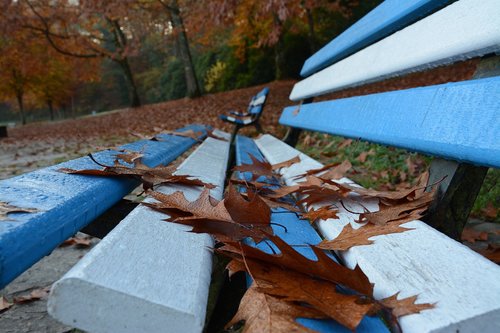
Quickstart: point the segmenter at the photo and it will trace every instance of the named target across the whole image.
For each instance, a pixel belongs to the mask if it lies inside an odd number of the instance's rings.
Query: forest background
[[[381,2],[377,0],[350,1],[346,0],[113,0],[109,1],[87,0],[0,0],[0,123],[21,123],[68,118],[131,106],[136,106],[246,87],[277,80],[298,78],[301,66],[305,59]]]

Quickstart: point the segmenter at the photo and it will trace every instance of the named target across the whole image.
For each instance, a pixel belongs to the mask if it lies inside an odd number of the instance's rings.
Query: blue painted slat
[[[297,107],[288,107],[284,109],[279,122],[283,125],[365,140],[474,164],[500,168],[500,77],[496,77],[383,93],[302,105],[297,115],[295,111]]]
[[[0,200],[19,207],[38,208],[39,213],[26,213],[8,214],[15,221],[0,221],[0,289],[28,268],[50,252],[62,242],[99,216],[122,198],[138,185],[137,181],[126,179],[108,178],[66,174],[56,171],[60,168],[85,169],[100,169],[89,157],[84,157],[8,179],[0,181]],[[194,139],[170,135],[160,135],[162,141],[143,140],[121,146],[125,149],[144,152],[143,162],[151,167],[161,164],[168,164],[197,142]],[[95,159],[107,165],[112,165],[116,152],[104,151],[93,154]],[[183,131],[189,130],[202,131],[206,135],[205,127],[200,125],[191,125],[178,130]]]
[[[301,76],[306,77],[336,62],[405,27],[413,23],[440,8],[456,0],[386,0],[317,52],[306,60],[301,71]]]
[[[273,210],[271,217],[272,222],[279,224],[272,226],[275,234],[282,238],[286,242],[293,245],[306,244],[317,244],[322,240],[317,233],[307,220],[300,220],[295,213],[290,212],[284,209]],[[235,141],[236,143],[236,164],[238,165],[251,163],[250,154],[262,161],[265,159],[252,139],[242,136],[237,136]],[[319,320],[299,318],[298,322],[311,329],[322,333],[333,332],[346,333],[352,332],[336,322],[332,320]],[[390,332],[379,318],[373,317],[365,317],[357,328],[356,332],[368,333],[369,332]],[[310,247],[295,247],[298,252],[310,259],[317,260]],[[268,253],[272,253],[268,244],[260,243],[255,246]],[[248,172],[240,175],[240,179],[244,178],[249,179]],[[285,229],[279,225],[287,227],[287,233]]]

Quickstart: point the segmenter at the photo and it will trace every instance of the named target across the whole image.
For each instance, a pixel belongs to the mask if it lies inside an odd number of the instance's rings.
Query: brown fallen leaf
[[[334,219],[338,219],[338,217],[337,213],[339,212],[338,209],[332,207],[334,206],[324,206],[322,207],[321,207],[316,210],[314,208],[310,209],[307,213],[302,213],[301,216],[304,219],[308,219],[310,222],[312,224],[318,220],[325,220],[330,218]]]
[[[0,299],[0,313],[1,313],[7,310],[13,306],[15,304],[11,302],[10,302],[3,296],[1,296]]]
[[[374,155],[375,153],[373,149],[368,150],[370,151],[364,151],[362,152],[358,155],[357,160],[362,163],[366,162],[367,157],[371,155]]]
[[[250,172],[253,176],[253,181],[260,177],[258,176],[272,177],[274,174],[272,165],[266,161],[261,161],[251,154],[249,154],[250,159],[252,160],[252,164],[244,164],[234,167],[232,171],[245,172]]]
[[[232,242],[225,242],[227,244],[215,251],[233,258],[241,258],[243,257],[262,261],[277,265],[290,271],[294,271],[345,286],[366,295],[372,295],[373,286],[358,265],[352,270],[337,263],[320,249],[316,247],[310,246],[318,260],[314,261],[306,258],[277,236],[269,235],[266,237],[276,245],[281,252],[280,254],[268,254],[258,249],[244,244]]]
[[[294,271],[275,265],[257,260],[246,258],[245,262],[258,290],[272,296],[280,297],[285,301],[289,301],[305,303],[351,330],[355,329],[359,324],[362,319],[373,307],[373,303],[365,302],[360,302],[360,296],[354,295],[348,295],[340,293],[336,290],[336,284],[329,281],[317,279],[305,274]]]
[[[9,218],[7,214],[14,213],[34,213],[38,212],[38,210],[34,208],[23,208],[10,205],[8,203],[0,201],[0,221],[16,221],[14,220]]]
[[[349,223],[344,227],[339,235],[335,239],[329,240],[324,240],[316,246],[325,250],[337,250],[344,251],[349,249],[354,246],[369,245],[375,242],[368,239],[375,236],[405,232],[413,229],[400,227],[402,226],[400,225],[407,222],[392,222],[382,225],[367,224],[355,230]]]
[[[178,136],[191,138],[199,142],[203,140],[199,138],[203,136],[203,132],[198,131],[196,132],[191,129],[189,130],[180,132],[178,131],[165,130],[158,134],[165,134]],[[161,141],[162,140],[158,135],[153,138],[157,141]]]
[[[203,186],[208,188],[212,188],[216,187],[213,185],[194,178],[188,175],[174,175],[176,168],[169,166],[159,166],[151,168],[136,159],[133,167],[122,165],[116,160],[114,166],[110,166],[104,165],[95,160],[93,156],[89,154],[88,156],[97,164],[104,168],[101,170],[90,169],[82,170],[77,170],[66,168],[62,168],[57,171],[72,174],[111,177],[124,177],[137,179],[142,182],[144,190],[152,189],[155,186],[166,184],[179,184],[195,186]]]
[[[299,155],[295,156],[295,157],[285,161],[275,164],[272,165],[272,170],[278,170],[278,169],[290,167],[292,165],[298,163],[300,163],[301,159],[300,159]]]
[[[188,225],[193,227],[192,232],[201,233],[209,233],[215,236],[219,240],[238,241],[247,237],[251,237],[258,242],[266,236],[263,232],[272,233],[272,229],[270,225],[270,209],[266,203],[255,194],[251,196],[250,201],[245,200],[232,186],[222,201],[218,201],[209,196],[209,190],[205,189],[197,200],[193,202],[188,201],[184,196],[182,192],[178,192],[168,195],[153,191],[148,192],[153,198],[159,201],[158,203],[144,203],[142,204],[170,215],[166,220],[172,222]]]
[[[302,174],[295,176],[296,180],[297,179],[305,177],[312,175],[317,175],[321,173],[318,178],[329,180],[334,179],[338,179],[342,178],[347,171],[353,166],[348,160],[345,160],[341,163],[336,163],[328,164],[322,167],[317,169],[313,169],[309,170]]]
[[[208,137],[210,137],[218,140],[227,142],[228,140],[222,137],[215,134],[213,129],[206,128],[207,136]]]
[[[485,249],[477,250],[475,251],[479,253],[488,259],[498,264],[500,264],[500,246],[497,244],[488,244],[488,247]]]
[[[397,298],[399,292],[391,296],[380,301],[380,303],[387,307],[391,309],[392,313],[395,317],[399,317],[411,314],[420,313],[421,311],[431,309],[435,307],[435,304],[430,303],[414,304],[418,296],[417,295],[401,299]]]
[[[35,301],[39,300],[49,295],[50,287],[49,285],[48,287],[36,289],[32,291],[28,294],[17,297],[14,298],[14,303],[19,304],[29,303]]]
[[[117,154],[115,158],[120,159],[127,163],[132,164],[141,159],[141,158],[145,155],[139,152],[136,152],[124,150],[118,150],[122,153],[121,154]]]
[[[494,206],[494,205],[490,200],[487,204],[481,211],[486,217],[490,219],[493,219],[497,218],[499,212],[499,208]]]
[[[89,237],[79,238],[81,237],[71,237],[59,245],[60,247],[64,247],[73,245],[78,248],[86,248],[90,246],[91,244],[91,238]]]
[[[303,326],[296,321],[297,317],[308,318],[315,318],[319,319],[325,316],[309,307],[302,306],[291,302],[287,302],[276,297],[270,296],[258,291],[253,285],[247,290],[240,303],[237,313],[233,318],[226,326],[227,329],[241,321],[245,321],[245,325],[243,329],[242,333],[278,333],[301,332],[311,333],[316,332]]]
[[[351,145],[353,141],[352,139],[346,139],[342,141],[337,147],[340,149],[345,148]]]

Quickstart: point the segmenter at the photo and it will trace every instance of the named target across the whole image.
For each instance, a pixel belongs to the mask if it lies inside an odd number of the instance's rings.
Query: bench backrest
[[[247,112],[253,115],[256,115],[261,113],[263,109],[269,92],[269,89],[270,88],[266,87],[253,97],[249,104]]]
[[[326,102],[305,104],[285,109],[279,121],[284,125],[387,144],[442,157],[487,166],[500,167],[500,118],[497,113],[500,108],[500,79],[499,77],[356,97]],[[295,85],[290,97],[294,101],[318,96],[333,91],[376,81],[409,72],[500,51],[500,7],[497,0],[459,0],[363,49],[306,78]],[[334,47],[336,39],[306,61],[303,72],[311,72],[311,63],[316,62],[316,68],[320,68],[339,55],[339,51]],[[383,15],[390,8],[400,8],[400,1],[386,1],[360,21]],[[338,37],[340,45],[351,35],[356,36],[356,32],[350,29]],[[377,39],[372,35],[365,34],[364,40]],[[420,16],[422,7],[414,7]],[[405,16],[412,17],[411,13],[406,12]]]

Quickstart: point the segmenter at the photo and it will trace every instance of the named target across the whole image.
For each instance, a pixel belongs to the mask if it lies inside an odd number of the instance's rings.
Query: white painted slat
[[[208,235],[188,233],[189,227],[162,221],[166,216],[144,206],[140,206],[135,209],[91,251],[53,286],[49,297],[48,310],[53,317],[66,324],[90,332],[201,332],[204,324],[208,292],[211,276],[213,239]],[[218,186],[210,192],[216,198],[222,198],[229,146],[228,142],[208,138],[179,167],[177,174],[188,174]],[[179,190],[183,191],[188,200],[195,200],[202,190],[183,186],[163,186],[160,191],[166,193],[172,193]],[[219,137],[226,134],[218,132]]]
[[[419,294],[417,302],[437,302],[436,307],[418,314],[401,317],[400,322],[403,332],[488,332],[495,333],[500,332],[500,267],[459,243],[419,221],[413,221],[403,225],[416,229],[403,233],[373,237],[374,244],[367,246],[358,246],[339,254],[351,269],[358,263],[375,287],[374,292],[377,299],[388,297],[399,291],[401,298]],[[275,164],[297,156],[298,151],[272,136],[265,135],[255,141],[268,162]],[[331,219],[319,222],[318,227],[325,238],[334,239],[348,222],[354,227],[359,227],[354,221],[358,216],[341,209],[339,221]],[[300,152],[301,163],[293,165],[284,171],[284,180],[290,185],[296,182],[291,178],[311,168],[318,168],[321,164]],[[364,204],[370,209],[376,209],[377,202],[371,201]],[[350,210],[361,211],[361,207],[351,206]],[[343,181],[351,181],[344,177]]]
[[[298,100],[391,77],[425,69],[495,52],[500,52],[500,2],[496,0],[460,0],[398,32],[315,74],[295,85],[290,96],[290,100]]]

